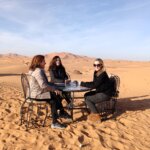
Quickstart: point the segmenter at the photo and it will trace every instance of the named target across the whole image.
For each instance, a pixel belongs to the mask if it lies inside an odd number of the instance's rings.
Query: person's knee
[[[90,97],[88,96],[86,96],[85,101],[86,104],[90,103]]]
[[[88,101],[89,99],[89,93],[85,93],[84,96],[85,101]]]
[[[85,99],[88,95],[88,93],[85,93],[84,96]]]

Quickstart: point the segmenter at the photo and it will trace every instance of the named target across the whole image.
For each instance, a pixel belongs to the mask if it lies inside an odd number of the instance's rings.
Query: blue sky
[[[26,55],[44,54],[54,52],[60,52],[64,51],[76,54],[89,56],[100,57],[104,59],[118,59],[141,60],[150,60],[150,0],[0,0],[0,53],[16,53]]]

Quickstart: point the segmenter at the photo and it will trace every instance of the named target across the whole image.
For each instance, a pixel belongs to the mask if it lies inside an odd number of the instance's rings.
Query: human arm
[[[50,86],[48,83],[48,81],[45,73],[44,70],[40,69],[38,69],[32,74],[34,78],[35,78],[38,83],[38,84],[43,91],[44,92],[51,91],[52,92],[56,92],[56,95],[58,93],[59,95],[60,91],[57,90],[54,86]]]
[[[104,82],[107,75],[106,72],[102,72],[104,73],[100,74],[97,78],[94,74],[94,78],[93,81],[89,82],[84,82],[82,81],[80,85],[86,87],[94,89],[96,89],[104,83],[102,82]]]

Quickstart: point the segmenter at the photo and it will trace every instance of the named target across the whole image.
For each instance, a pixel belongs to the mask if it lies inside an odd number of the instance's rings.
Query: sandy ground
[[[98,124],[87,121],[87,114],[79,110],[74,112],[74,122],[69,124],[65,130],[54,129],[50,129],[51,119],[47,119],[46,127],[32,128],[27,132],[24,125],[20,126],[20,107],[24,100],[20,80],[20,74],[23,72],[27,72],[31,58],[15,55],[0,55],[0,127],[0,150],[50,150],[56,149],[57,150],[81,150],[79,149],[88,150],[150,150],[150,75],[150,62],[139,62],[116,60],[105,60],[105,65],[108,73],[116,74],[121,78],[120,95],[117,106],[117,111],[114,118],[111,119]],[[93,58],[74,55],[67,53],[59,53],[62,59],[62,61],[67,71],[71,76],[71,80],[82,80],[87,81],[92,80],[93,66]],[[46,55],[46,63],[47,61],[46,71],[52,56],[56,55],[56,53]],[[78,104],[80,100],[76,100],[76,104]],[[79,70],[82,74],[77,74]]]

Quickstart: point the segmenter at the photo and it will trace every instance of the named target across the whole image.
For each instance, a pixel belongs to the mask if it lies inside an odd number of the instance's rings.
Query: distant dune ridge
[[[29,150],[33,149],[40,150],[66,149],[79,150],[81,149],[86,150],[99,150],[97,149],[106,150],[150,150],[150,131],[149,133],[150,125],[150,62],[117,60],[104,60],[104,61],[108,74],[116,74],[121,78],[120,95],[117,107],[116,120],[111,119],[100,124],[95,124],[86,120],[87,114],[83,115],[82,111],[75,111],[74,118],[75,116],[75,122],[71,124],[64,130],[54,130],[49,127],[51,121],[49,118],[45,127],[31,129],[30,132],[26,132],[24,126],[19,126],[19,113],[20,107],[23,101],[23,97],[20,79],[20,74],[23,72],[28,72],[28,68],[30,64],[32,57],[29,57],[16,54],[0,54],[0,149],[15,150]],[[46,67],[45,69],[48,75],[47,69],[53,56],[58,55],[62,58],[62,62],[66,69],[66,70],[70,75],[72,80],[87,81],[91,81],[93,78],[93,62],[94,58],[72,54],[73,53],[60,52],[62,53],[52,53],[46,54]],[[76,100],[76,104],[82,103],[82,99],[80,100]]]

